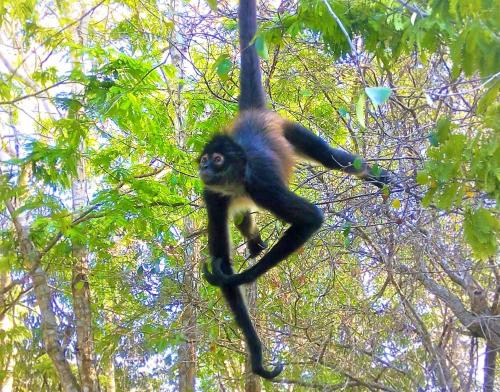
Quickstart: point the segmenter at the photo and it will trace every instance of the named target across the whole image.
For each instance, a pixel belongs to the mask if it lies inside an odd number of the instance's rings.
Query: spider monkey
[[[262,345],[250,318],[239,285],[252,282],[300,247],[319,229],[324,220],[322,212],[317,206],[288,190],[288,181],[296,158],[304,158],[318,162],[330,169],[334,169],[358,176],[380,188],[391,181],[387,170],[379,170],[377,174],[361,159],[361,166],[353,162],[359,158],[343,150],[332,148],[323,140],[299,124],[289,121],[266,109],[266,101],[261,79],[259,60],[253,40],[256,33],[256,0],[240,0],[238,12],[241,59],[239,115],[230,127],[213,138],[204,148],[199,163],[199,174],[204,184],[204,197],[208,215],[208,228],[209,250],[212,260],[210,273],[205,263],[203,268],[204,276],[209,283],[220,288],[235,318],[236,322],[243,332],[250,354],[253,372],[268,380],[276,377],[284,368],[280,364],[272,370],[266,370],[263,365]],[[277,243],[255,265],[240,273],[234,273],[231,263],[230,249],[231,245],[228,229],[228,218],[235,213],[244,213],[236,225],[246,240],[250,255],[256,258],[267,246],[262,239],[250,213],[255,206],[268,210],[280,219],[291,225]]]

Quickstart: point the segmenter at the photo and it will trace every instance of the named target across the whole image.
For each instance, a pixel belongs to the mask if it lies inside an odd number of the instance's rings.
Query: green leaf
[[[391,89],[387,87],[368,87],[370,88],[365,88],[365,92],[372,102],[376,107],[385,103],[389,98],[392,93],[392,89]]]
[[[385,184],[382,189],[382,192],[381,190],[384,200],[388,200],[387,199],[390,195],[390,189],[388,185],[386,184]]]
[[[218,75],[223,79],[227,78],[228,75],[232,67],[232,63],[228,54],[223,54],[218,57],[218,58],[214,64],[214,66]]]
[[[498,218],[485,208],[480,208],[475,211],[470,210],[466,212],[464,223],[464,233],[466,241],[468,242],[472,249],[474,256],[480,259],[485,259],[496,254],[498,246],[498,239],[497,237],[500,232],[500,224]]]
[[[433,197],[437,190],[437,188],[431,188],[425,195],[422,199],[422,204],[424,207],[428,207],[431,204]]]
[[[154,325],[148,324],[144,324],[141,329],[144,334],[151,335],[155,333],[156,331],[156,329]]]
[[[482,113],[486,112],[487,108],[497,99],[498,99],[500,88],[500,79],[497,79],[491,87],[486,92],[479,101],[477,107],[477,109],[478,113]]]
[[[349,114],[346,108],[342,107],[341,106],[338,110],[339,113],[342,117],[347,118],[349,117]]]
[[[381,174],[381,169],[379,165],[377,164],[373,165],[370,170],[371,175],[372,175],[378,178]]]
[[[398,199],[394,199],[391,204],[393,208],[398,209],[401,207],[401,201]]]
[[[84,281],[81,281],[81,280],[77,282],[74,286],[75,290],[78,290],[76,291],[83,289],[84,285]]]
[[[238,213],[234,215],[233,220],[235,225],[239,225],[243,222],[244,216],[244,214],[242,213]]]
[[[416,176],[416,180],[417,184],[422,185],[424,185],[428,183],[429,179],[427,172],[423,171],[418,171]]]
[[[344,238],[344,242],[343,242],[345,247],[347,248],[350,245],[351,241],[350,237],[345,236],[347,237]]]
[[[352,226],[350,222],[346,222],[348,223],[345,223],[342,231],[343,234],[345,238],[346,237],[350,234]]]
[[[458,187],[458,183],[454,182],[456,183],[448,184],[443,188],[442,192],[437,201],[436,206],[441,209],[447,210],[448,209],[452,206],[454,200],[457,194]]]
[[[439,139],[437,133],[435,132],[430,132],[428,136],[429,141],[432,146],[434,147],[438,147],[439,143]]]
[[[451,124],[450,119],[447,117],[441,117],[438,121],[435,133],[437,137],[437,142],[442,143],[448,140],[450,134]]]
[[[353,162],[353,166],[356,170],[360,170],[362,167],[363,162],[361,158],[358,157],[357,156]]]
[[[269,56],[267,47],[266,42],[263,36],[259,35],[260,36],[257,36],[255,40],[255,44],[256,50],[258,54],[262,59],[267,60],[269,59]]]
[[[357,102],[356,107],[356,115],[358,122],[362,128],[365,128],[365,98],[364,94],[361,94]]]
[[[211,10],[215,12],[216,10],[217,12],[217,0],[206,0]]]
[[[238,25],[237,21],[229,18],[224,18],[222,21],[224,28],[230,31],[235,31],[238,29]]]

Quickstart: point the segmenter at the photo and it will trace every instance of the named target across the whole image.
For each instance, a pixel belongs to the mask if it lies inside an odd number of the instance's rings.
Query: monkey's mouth
[[[199,176],[204,183],[207,184],[214,182],[215,176],[212,172],[205,170],[200,170],[199,172]]]

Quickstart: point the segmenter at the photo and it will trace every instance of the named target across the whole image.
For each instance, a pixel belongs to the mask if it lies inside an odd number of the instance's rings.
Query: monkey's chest
[[[254,211],[258,209],[253,201],[246,191],[243,185],[235,186],[222,186],[212,185],[207,188],[215,192],[231,198],[229,209],[231,215],[250,210]]]

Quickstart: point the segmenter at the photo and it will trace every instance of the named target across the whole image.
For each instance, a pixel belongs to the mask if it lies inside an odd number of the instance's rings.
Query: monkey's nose
[[[205,169],[200,170],[199,175],[202,181],[206,183],[209,182],[212,177],[210,173],[206,170],[208,168],[203,168]]]

